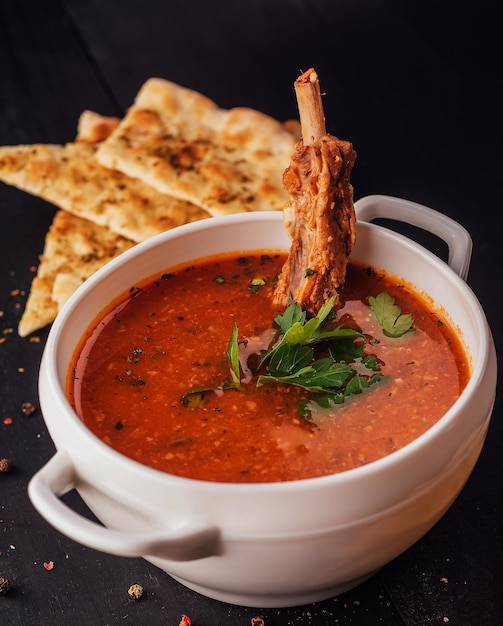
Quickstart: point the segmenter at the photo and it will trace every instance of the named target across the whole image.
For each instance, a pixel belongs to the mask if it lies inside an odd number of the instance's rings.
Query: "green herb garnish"
[[[234,324],[228,344],[226,356],[229,367],[229,374],[230,378],[222,385],[217,387],[213,386],[193,389],[185,393],[181,399],[184,406],[195,408],[201,408],[204,404],[208,392],[221,391],[232,389],[243,391],[240,376],[239,350],[238,335],[238,329],[236,324]]]
[[[369,305],[377,320],[381,326],[384,334],[390,337],[398,338],[410,332],[414,332],[413,323],[414,321],[411,314],[401,314],[401,310],[395,303],[395,299],[386,292],[383,292],[375,297],[369,297]]]
[[[312,410],[317,406],[322,409],[343,403],[347,396],[358,394],[382,378],[378,361],[374,355],[364,356],[365,336],[361,333],[348,327],[326,328],[325,321],[332,312],[335,296],[323,306],[315,317],[306,321],[306,314],[297,303],[290,305],[282,316],[276,316],[275,321],[282,333],[276,345],[262,356],[260,367],[267,366],[267,373],[258,375],[257,386],[270,382],[296,385],[310,392],[309,399],[301,400],[298,406],[298,413],[305,420],[312,421]],[[321,352],[321,358],[317,358],[317,352]]]
[[[230,373],[231,379],[229,386],[235,387],[236,389],[241,390],[240,373],[239,353],[238,334],[238,328],[236,324],[234,324],[230,339],[229,339],[227,351],[227,357],[230,368]]]
[[[282,335],[280,341],[271,349],[263,355],[258,368],[268,359],[271,358],[274,352],[279,350],[283,344],[295,345],[297,344],[308,345],[323,341],[334,339],[362,337],[362,334],[357,331],[347,328],[338,328],[330,330],[325,330],[324,323],[325,320],[331,312],[335,300],[335,296],[328,300],[322,307],[316,316],[310,319],[306,323],[306,314],[297,302],[288,306],[283,315],[277,315],[273,322],[280,328]]]
[[[341,388],[352,373],[352,369],[347,364],[337,362],[331,357],[316,359],[313,344],[339,339],[363,337],[360,332],[347,328],[338,328],[325,331],[324,322],[331,311],[336,297],[332,297],[320,310],[316,316],[306,321],[306,314],[296,302],[288,306],[283,315],[276,316],[275,321],[282,333],[280,338],[274,347],[263,354],[259,364],[259,369],[268,361],[268,374],[260,375],[257,381],[258,386],[268,382],[276,382],[296,385],[319,392],[325,392],[329,390]]]
[[[254,277],[250,282],[248,288],[251,292],[256,293],[259,289],[262,286],[266,284],[266,280],[262,277]]]
[[[298,414],[308,421],[312,421],[312,410],[316,405],[323,408],[342,403],[347,396],[360,393],[382,378],[379,364],[373,355],[364,356],[365,336],[359,331],[344,327],[326,327],[327,319],[333,315],[334,296],[320,309],[315,317],[308,319],[305,311],[296,303],[289,305],[282,315],[275,316],[274,323],[279,328],[279,334],[273,346],[263,352],[255,371],[257,387],[270,383],[295,385],[309,392],[309,399],[299,401]],[[186,393],[181,400],[186,406],[199,407],[209,391],[234,389],[243,392],[243,384],[241,380],[240,345],[238,339],[238,326],[234,324],[227,348],[226,357],[229,368],[229,378],[224,384],[216,387],[194,389]]]
[[[361,393],[383,379],[376,355],[365,354],[365,346],[373,344],[364,334],[351,328],[327,326],[327,320],[336,315],[333,309],[335,295],[324,304],[316,316],[308,319],[307,314],[298,303],[289,304],[282,315],[275,316],[274,323],[279,332],[274,344],[262,353],[254,373],[257,387],[270,383],[295,385],[305,390],[310,395],[298,403],[298,414],[307,421],[313,422],[312,413],[316,407],[324,409],[344,402],[346,397]],[[227,348],[226,357],[229,369],[229,376],[226,382],[220,386],[194,389],[184,394],[182,401],[184,405],[198,408],[202,406],[207,393],[232,389],[244,392],[244,384],[241,378],[243,364],[240,360],[241,345],[238,339],[238,326],[234,324]],[[385,291],[369,299],[369,304],[385,335],[392,337],[399,337],[414,331],[412,315],[408,314],[403,315],[394,298]]]

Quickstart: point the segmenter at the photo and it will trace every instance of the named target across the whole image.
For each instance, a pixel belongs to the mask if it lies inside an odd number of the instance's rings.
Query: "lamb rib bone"
[[[356,157],[352,144],[326,133],[318,74],[311,68],[297,79],[294,84],[298,105],[303,137],[296,144],[290,163],[283,176],[283,184],[291,197],[283,209],[284,223],[292,243],[287,259],[280,274],[274,296],[274,303],[279,306],[285,306],[292,301],[297,302],[311,314],[315,315],[326,301],[338,292],[344,283],[348,259],[355,240],[355,214],[353,202],[353,189],[350,183],[350,176]]]

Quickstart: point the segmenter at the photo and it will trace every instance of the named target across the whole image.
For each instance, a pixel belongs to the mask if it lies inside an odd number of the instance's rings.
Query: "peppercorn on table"
[[[143,83],[155,76],[202,93],[223,108],[250,107],[282,123],[299,116],[292,85],[299,72],[314,66],[320,76],[328,131],[353,142],[358,156],[352,176],[355,198],[377,193],[406,198],[435,208],[458,221],[471,233],[474,245],[468,283],[483,305],[500,352],[503,345],[498,297],[500,256],[501,144],[499,51],[495,15],[481,3],[464,10],[455,2],[333,2],[329,0],[232,2],[227,0],[168,3],[157,0],[125,0],[102,3],[95,0],[48,0],[43,3],[22,0],[0,4],[0,146],[80,144],[78,150],[91,152],[127,112]],[[36,512],[27,495],[28,480],[54,455],[54,448],[38,406],[37,375],[43,348],[57,305],[43,289],[77,285],[81,269],[58,263],[67,230],[75,219],[50,201],[25,190],[19,182],[0,182],[0,214],[3,220],[0,273],[0,625],[60,625],[153,624],[211,626],[375,625],[492,624],[503,622],[503,410],[499,395],[484,449],[471,478],[450,510],[423,539],[363,584],[338,597],[307,606],[276,609],[256,609],[230,605],[195,594],[143,559],[116,557],[79,545],[56,531]],[[46,235],[52,225],[63,237],[42,262],[48,264],[33,311],[45,313],[37,329],[20,336],[18,329],[41,260]],[[447,255],[442,243],[408,226],[406,232],[441,256]],[[102,243],[110,256],[134,244],[124,234]],[[70,491],[62,499],[82,515],[94,519],[76,492]],[[79,121],[84,111],[100,116],[92,128],[102,134],[91,139]],[[208,216],[188,203],[179,206],[187,221]],[[40,164],[37,176],[47,179],[51,172]],[[47,193],[57,193],[51,181]]]

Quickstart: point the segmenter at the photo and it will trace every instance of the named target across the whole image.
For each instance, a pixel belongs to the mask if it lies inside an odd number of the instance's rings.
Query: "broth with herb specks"
[[[454,330],[426,301],[390,276],[354,262],[350,263],[339,309],[327,321],[331,329],[341,326],[361,331],[364,355],[377,365],[372,373],[358,356],[352,363],[361,380],[378,375],[377,382],[328,404],[329,408],[311,401],[312,394],[303,387],[271,381],[258,387],[254,367],[279,332],[273,321],[280,312],[272,306],[274,281],[284,262],[285,255],[259,252],[242,256],[228,254],[172,270],[132,289],[106,310],[78,347],[68,378],[67,394],[79,416],[94,434],[116,450],[145,465],[180,476],[219,482],[267,482],[288,481],[337,473],[374,461],[404,446],[431,427],[453,404],[468,381],[471,368]],[[402,314],[412,314],[414,330],[399,337],[388,337],[369,304],[369,297],[384,292],[394,299]],[[234,327],[237,332],[237,345],[246,345],[251,355],[240,374],[246,381],[233,380],[240,388],[221,389],[229,379],[229,346]]]

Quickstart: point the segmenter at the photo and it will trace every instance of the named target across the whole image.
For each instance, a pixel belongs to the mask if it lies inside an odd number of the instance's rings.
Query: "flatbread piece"
[[[161,192],[193,203],[208,211],[212,216],[245,211],[281,210],[288,198],[282,183],[282,175],[288,164],[295,142],[295,134],[278,121],[253,109],[240,107],[227,110],[220,108],[204,95],[163,79],[151,78],[142,87],[126,115],[105,141],[100,144],[95,158],[104,166],[142,180]]]
[[[89,110],[84,110],[81,114],[78,121],[76,140],[94,144],[105,140],[118,125],[120,122],[120,118],[112,116],[104,116],[93,111]]]
[[[37,273],[33,280],[25,308],[18,327],[19,336],[24,337],[52,322],[63,305],[73,292],[89,277],[107,262],[133,246],[134,242],[92,222],[78,217],[66,211],[61,210],[56,213],[46,236],[44,247]]]
[[[139,180],[133,179],[119,172],[105,168],[96,161],[95,154],[98,145],[80,141],[64,145],[44,144],[5,146],[0,147],[0,180],[39,197],[76,215],[90,220],[136,242],[142,241],[156,234],[185,223],[210,217],[206,211],[185,201],[166,196]]]

